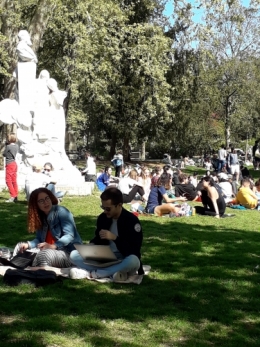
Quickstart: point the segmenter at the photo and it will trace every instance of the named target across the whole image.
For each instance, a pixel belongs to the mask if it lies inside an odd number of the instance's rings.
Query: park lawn
[[[260,240],[259,211],[241,211],[228,209],[227,212],[236,214],[234,218],[218,219],[196,215],[192,217],[172,218],[149,216],[140,217],[144,233],[144,238],[142,255],[143,263],[151,265],[152,269],[140,285],[102,284],[85,280],[76,280],[64,279],[62,283],[40,288],[25,285],[15,288],[5,286],[0,277],[0,340],[3,347],[15,346],[24,347],[144,347],[202,347],[212,346],[239,347],[260,345],[260,304],[259,293],[260,271]],[[1,228],[0,245],[13,247],[17,241],[24,241],[33,237],[26,232],[27,206],[25,200],[15,204],[7,204],[3,201],[9,196],[5,192],[0,194]],[[99,193],[95,190],[94,195],[86,197],[65,197],[63,204],[73,212],[78,229],[84,241],[88,242],[93,235],[97,215],[101,212],[100,207]],[[24,199],[21,193],[20,201]]]

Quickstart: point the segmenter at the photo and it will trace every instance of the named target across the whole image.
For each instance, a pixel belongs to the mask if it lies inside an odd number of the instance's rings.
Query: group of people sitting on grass
[[[55,195],[59,202],[61,202],[63,197],[64,197],[65,193],[60,191],[56,192],[55,186],[57,182],[58,178],[56,174],[53,166],[51,162],[47,162],[43,165],[39,163],[37,163],[33,164],[32,169],[32,171],[27,174],[25,181],[25,192],[27,201],[29,201],[30,196],[31,192],[40,187],[45,187],[48,189]]]
[[[132,169],[127,176],[120,179],[118,187],[108,186],[100,195],[102,213],[98,216],[94,237],[90,240],[90,245],[108,245],[118,261],[114,264],[104,267],[87,264],[75,246],[82,244],[82,239],[76,227],[72,213],[66,208],[58,204],[58,198],[47,188],[38,188],[31,192],[28,205],[28,231],[32,233],[37,232],[33,240],[25,242],[19,242],[14,249],[14,255],[36,248],[38,251],[32,263],[33,267],[44,267],[48,266],[60,268],[70,268],[69,276],[73,279],[79,279],[83,278],[92,279],[110,278],[115,281],[126,281],[129,276],[137,274],[141,275],[144,273],[141,260],[141,249],[143,237],[141,224],[137,216],[124,208],[122,204],[130,202],[138,195],[146,205],[146,212],[160,216],[169,213],[178,214],[181,208],[181,203],[188,201],[201,202],[199,206],[195,206],[197,214],[208,215],[217,218],[224,216],[226,205],[222,187],[220,185],[223,179],[223,175],[206,175],[202,177],[196,186],[196,174],[190,177],[180,171],[172,172],[171,167],[166,165],[162,168],[156,167],[151,174],[148,168],[143,168],[143,175]],[[243,178],[241,187],[231,203],[240,204],[248,208],[255,208],[258,204],[258,199],[260,195],[260,179],[254,184],[250,178]],[[149,182],[149,194],[146,200],[144,182]],[[175,179],[174,194],[172,186]]]
[[[151,172],[146,166],[142,167],[139,173],[135,168],[129,172],[124,176],[118,179],[116,185],[123,195],[123,202],[134,204],[138,201],[145,204],[145,213],[154,214],[160,216],[167,214],[171,214],[178,215],[182,208],[182,203],[189,201],[195,201],[202,202],[204,207],[198,206],[197,213],[204,214],[213,215],[217,217],[224,215],[226,204],[221,189],[216,185],[214,180],[209,176],[204,177],[198,184],[197,173],[195,172],[192,176],[188,176],[179,169],[173,171],[170,165],[165,165],[163,168],[157,167]],[[105,168],[105,173],[107,172],[105,189],[110,186],[111,182],[107,177],[110,178],[111,168]],[[100,180],[104,179],[100,175]],[[112,185],[116,184],[113,181]],[[100,187],[99,183],[96,184]]]
[[[179,169],[173,171],[170,165],[166,165],[162,168],[158,167],[151,171],[146,167],[141,167],[140,173],[135,168],[124,176],[118,179],[116,186],[122,191],[124,203],[130,203],[134,204],[136,201],[145,204],[145,212],[155,214],[159,216],[170,213],[178,214],[182,206],[182,203],[186,201],[200,202],[203,204],[195,207],[198,214],[203,214],[215,216],[216,218],[225,216],[226,206],[241,205],[246,208],[253,209],[258,207],[258,198],[260,201],[260,180],[254,184],[252,177],[250,177],[248,169],[243,167],[241,168],[238,181],[237,175],[233,175],[222,172],[219,173],[207,171],[206,175],[198,181],[197,172],[190,176],[187,175]]]
[[[82,244],[82,239],[76,227],[72,213],[66,208],[58,204],[58,200],[52,192],[46,188],[39,188],[30,193],[28,208],[28,231],[32,233],[36,232],[36,236],[33,240],[25,242],[19,242],[14,249],[14,256],[28,250],[37,249],[38,251],[32,263],[32,267],[42,267],[71,268],[69,274],[71,279],[77,279],[86,278],[90,279],[111,278],[115,281],[126,281],[129,275],[137,274],[141,275],[144,273],[141,261],[141,249],[143,236],[142,229],[139,219],[135,215],[123,208],[123,195],[120,190],[114,187],[110,187],[101,194],[101,209],[104,211],[97,217],[96,230],[94,236],[89,245],[109,245],[118,260],[115,264],[107,267],[103,267],[87,264],[75,247],[75,246]]]

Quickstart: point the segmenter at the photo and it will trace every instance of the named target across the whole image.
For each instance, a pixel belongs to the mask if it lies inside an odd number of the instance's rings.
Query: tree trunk
[[[127,137],[124,138],[123,148],[123,152],[124,162],[125,160],[130,161],[129,146],[129,138]]]
[[[230,132],[231,114],[231,109],[230,111],[231,104],[230,97],[227,97],[225,105],[225,136],[226,148],[228,148],[230,143]]]
[[[144,140],[141,145],[141,153],[140,154],[141,158],[139,159],[144,160],[145,160],[145,155],[146,143]]]
[[[115,133],[114,135],[113,133],[110,145],[110,159],[112,159],[116,152],[116,148],[117,140]]]
[[[40,46],[41,40],[47,27],[48,22],[54,11],[55,10],[57,1],[55,0],[39,0],[38,3],[37,8],[31,21],[29,29],[30,34],[31,34],[33,45],[32,47],[35,52],[37,52]]]

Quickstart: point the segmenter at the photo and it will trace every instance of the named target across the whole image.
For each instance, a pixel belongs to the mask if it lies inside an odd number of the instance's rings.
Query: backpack
[[[13,269],[7,269],[3,278],[4,282],[8,285],[11,286],[17,286],[21,284],[32,284],[36,287],[38,287],[56,283],[58,280],[57,276],[55,272],[54,271],[44,270],[43,269],[32,271],[33,270]],[[62,280],[60,279],[59,279],[60,282]]]

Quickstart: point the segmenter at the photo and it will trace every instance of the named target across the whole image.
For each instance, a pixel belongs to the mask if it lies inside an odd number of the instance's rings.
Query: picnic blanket
[[[90,280],[99,282],[104,283],[110,283],[112,282],[128,284],[127,283],[141,284],[144,275],[132,275],[131,277],[130,275],[126,281],[115,281],[111,278],[94,279],[94,278],[88,279]],[[61,276],[67,278],[69,278],[69,274],[71,267],[69,268],[59,268],[47,266],[43,267],[28,267],[24,270],[37,270],[42,269],[54,271],[57,275],[57,276]],[[14,269],[13,267],[7,266],[0,266],[0,275],[3,277],[7,269]],[[148,275],[151,269],[151,266],[147,265],[143,265],[143,267],[145,275]]]

